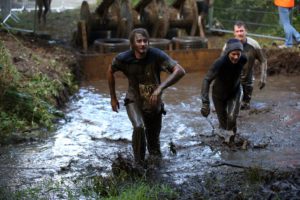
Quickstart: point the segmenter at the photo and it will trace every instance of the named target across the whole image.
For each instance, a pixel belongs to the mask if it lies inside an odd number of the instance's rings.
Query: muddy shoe
[[[241,149],[243,150],[247,150],[248,142],[245,140],[244,139]]]
[[[142,176],[144,175],[146,171],[145,170],[142,164],[135,162],[134,162],[132,166],[132,171],[133,175]]]
[[[227,132],[227,136],[225,138],[224,142],[227,144],[234,143],[234,141],[236,134],[233,133],[235,132],[229,131],[225,131]]]
[[[215,134],[219,136],[220,138],[225,139],[227,135],[226,134],[226,130],[219,128],[215,130]]]
[[[283,49],[290,48],[284,44],[282,45],[278,45],[279,50],[280,49]]]
[[[149,168],[153,168],[160,167],[161,161],[162,161],[162,157],[159,155],[150,155],[148,159],[147,160],[147,167]]]
[[[250,108],[250,103],[243,102],[241,106],[241,110],[249,110]]]
[[[221,129],[217,129],[216,132],[216,136],[217,134],[220,138],[224,139],[224,143],[228,144],[230,143],[234,143],[234,141],[236,134],[232,131],[225,130],[220,128]]]

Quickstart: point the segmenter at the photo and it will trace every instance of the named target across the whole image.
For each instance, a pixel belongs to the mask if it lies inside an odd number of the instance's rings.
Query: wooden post
[[[87,37],[86,22],[83,20],[82,20],[78,23],[80,23],[81,34],[82,38],[82,43],[83,51],[86,52],[87,52],[88,46]]]

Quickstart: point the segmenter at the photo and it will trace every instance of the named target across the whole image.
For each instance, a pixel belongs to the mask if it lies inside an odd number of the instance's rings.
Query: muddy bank
[[[261,200],[268,199],[272,200],[279,199],[292,199],[294,200],[299,199],[300,193],[300,174],[299,169],[287,172],[277,171],[266,171],[259,168],[241,169],[237,169],[233,170],[232,167],[225,167],[217,169],[212,172],[208,173],[201,177],[193,177],[183,184],[178,189],[181,195],[178,199],[182,200],[193,199],[206,199],[215,200],[220,199],[224,200],[231,199],[254,199]]]
[[[280,74],[285,75],[291,75],[291,74],[295,75],[299,75],[300,73],[300,69],[299,65],[300,61],[300,49],[295,48],[285,49],[272,48],[268,49],[263,49],[266,54],[268,62],[268,75],[276,75]],[[256,67],[256,71],[258,72],[258,67]]]
[[[13,34],[2,30],[0,31],[1,49],[1,62],[0,101],[1,121],[3,122],[0,126],[0,131],[2,138],[1,143],[2,145],[14,143],[20,143],[35,140],[38,135],[37,130],[43,128],[50,129],[56,121],[64,115],[58,109],[63,107],[70,97],[78,88],[76,84],[76,78],[78,68],[75,57],[70,49],[66,49],[61,46],[50,44],[50,41],[42,39],[37,36],[28,34]]]

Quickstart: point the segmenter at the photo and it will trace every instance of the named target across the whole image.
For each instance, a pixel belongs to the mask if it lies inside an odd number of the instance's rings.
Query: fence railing
[[[273,0],[266,0],[262,1],[254,0],[214,0],[214,6],[210,9],[209,14],[208,26],[211,31],[215,31],[227,33],[232,33],[233,25],[236,20],[242,20],[247,24],[248,30],[248,34],[253,36],[277,39],[283,39],[284,33],[282,28],[279,23],[277,7],[273,4]],[[18,16],[18,12],[29,11],[33,11],[35,8],[35,0],[2,0],[0,5],[2,20],[0,20],[4,25],[11,26],[6,23],[9,18],[16,22],[22,20]],[[58,12],[80,6],[82,0],[52,0],[51,8],[51,12]],[[218,21],[222,26],[221,28],[213,25]],[[97,0],[88,0],[89,3],[95,3]],[[35,32],[33,24],[32,27],[27,29]],[[34,17],[32,20],[32,24],[34,23]]]
[[[15,30],[23,32],[36,32],[36,0],[0,0],[0,24],[5,27],[12,30]],[[62,12],[69,9],[74,9],[80,7],[81,4],[83,0],[52,0],[51,3],[51,12]],[[23,19],[17,16],[23,12],[28,12],[32,13],[32,18],[29,23],[27,22],[25,23],[29,24],[24,28],[18,28],[18,23],[22,21],[22,19],[24,23],[24,19]],[[95,0],[85,0],[90,3],[94,3],[97,1]]]
[[[279,40],[283,40],[284,34],[283,29],[279,23],[279,17],[277,7],[274,5],[273,0],[266,0],[262,1],[252,0],[214,0],[214,6],[210,9],[209,18],[209,28],[211,31],[215,31],[227,33],[232,33],[235,21],[240,20],[246,23],[248,30],[248,35],[265,38],[275,39]],[[213,25],[217,22],[222,25],[222,28]]]

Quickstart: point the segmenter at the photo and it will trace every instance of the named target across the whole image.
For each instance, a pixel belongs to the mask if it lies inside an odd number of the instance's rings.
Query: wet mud
[[[283,75],[283,74],[287,75],[296,74],[300,75],[300,70],[299,65],[300,59],[299,50],[294,48],[282,50],[282,49],[275,48],[271,49],[265,49],[265,53],[268,58],[268,74],[271,75],[276,75],[280,74]]]
[[[151,177],[170,184],[180,193],[180,199],[231,199],[235,198],[270,199],[286,199],[299,197],[300,182],[299,178],[300,156],[300,122],[300,81],[299,76],[276,75],[268,78],[267,86],[262,90],[255,87],[251,110],[241,111],[238,120],[238,135],[235,143],[229,146],[225,144],[223,139],[217,135],[218,122],[214,110],[208,118],[203,118],[200,113],[200,91],[203,74],[193,73],[185,76],[181,82],[166,90],[163,97],[166,107],[167,115],[163,117],[163,126],[161,134],[161,144],[163,159],[153,165],[149,162],[147,174]],[[106,80],[83,83],[78,93],[72,97],[65,111],[66,119],[60,121],[59,128],[53,133],[48,133],[42,140],[34,140],[29,143],[10,146],[4,146],[0,148],[0,187],[21,188],[46,179],[59,180],[72,180],[80,176],[91,176],[106,175],[112,172],[112,165],[120,155],[126,155],[128,160],[132,160],[131,137],[132,128],[121,100],[125,95],[127,83],[124,79],[117,79],[117,87],[118,95],[121,105],[119,114],[111,111],[109,94]],[[251,183],[251,176],[261,181]],[[130,166],[130,162],[126,162],[122,166]]]

